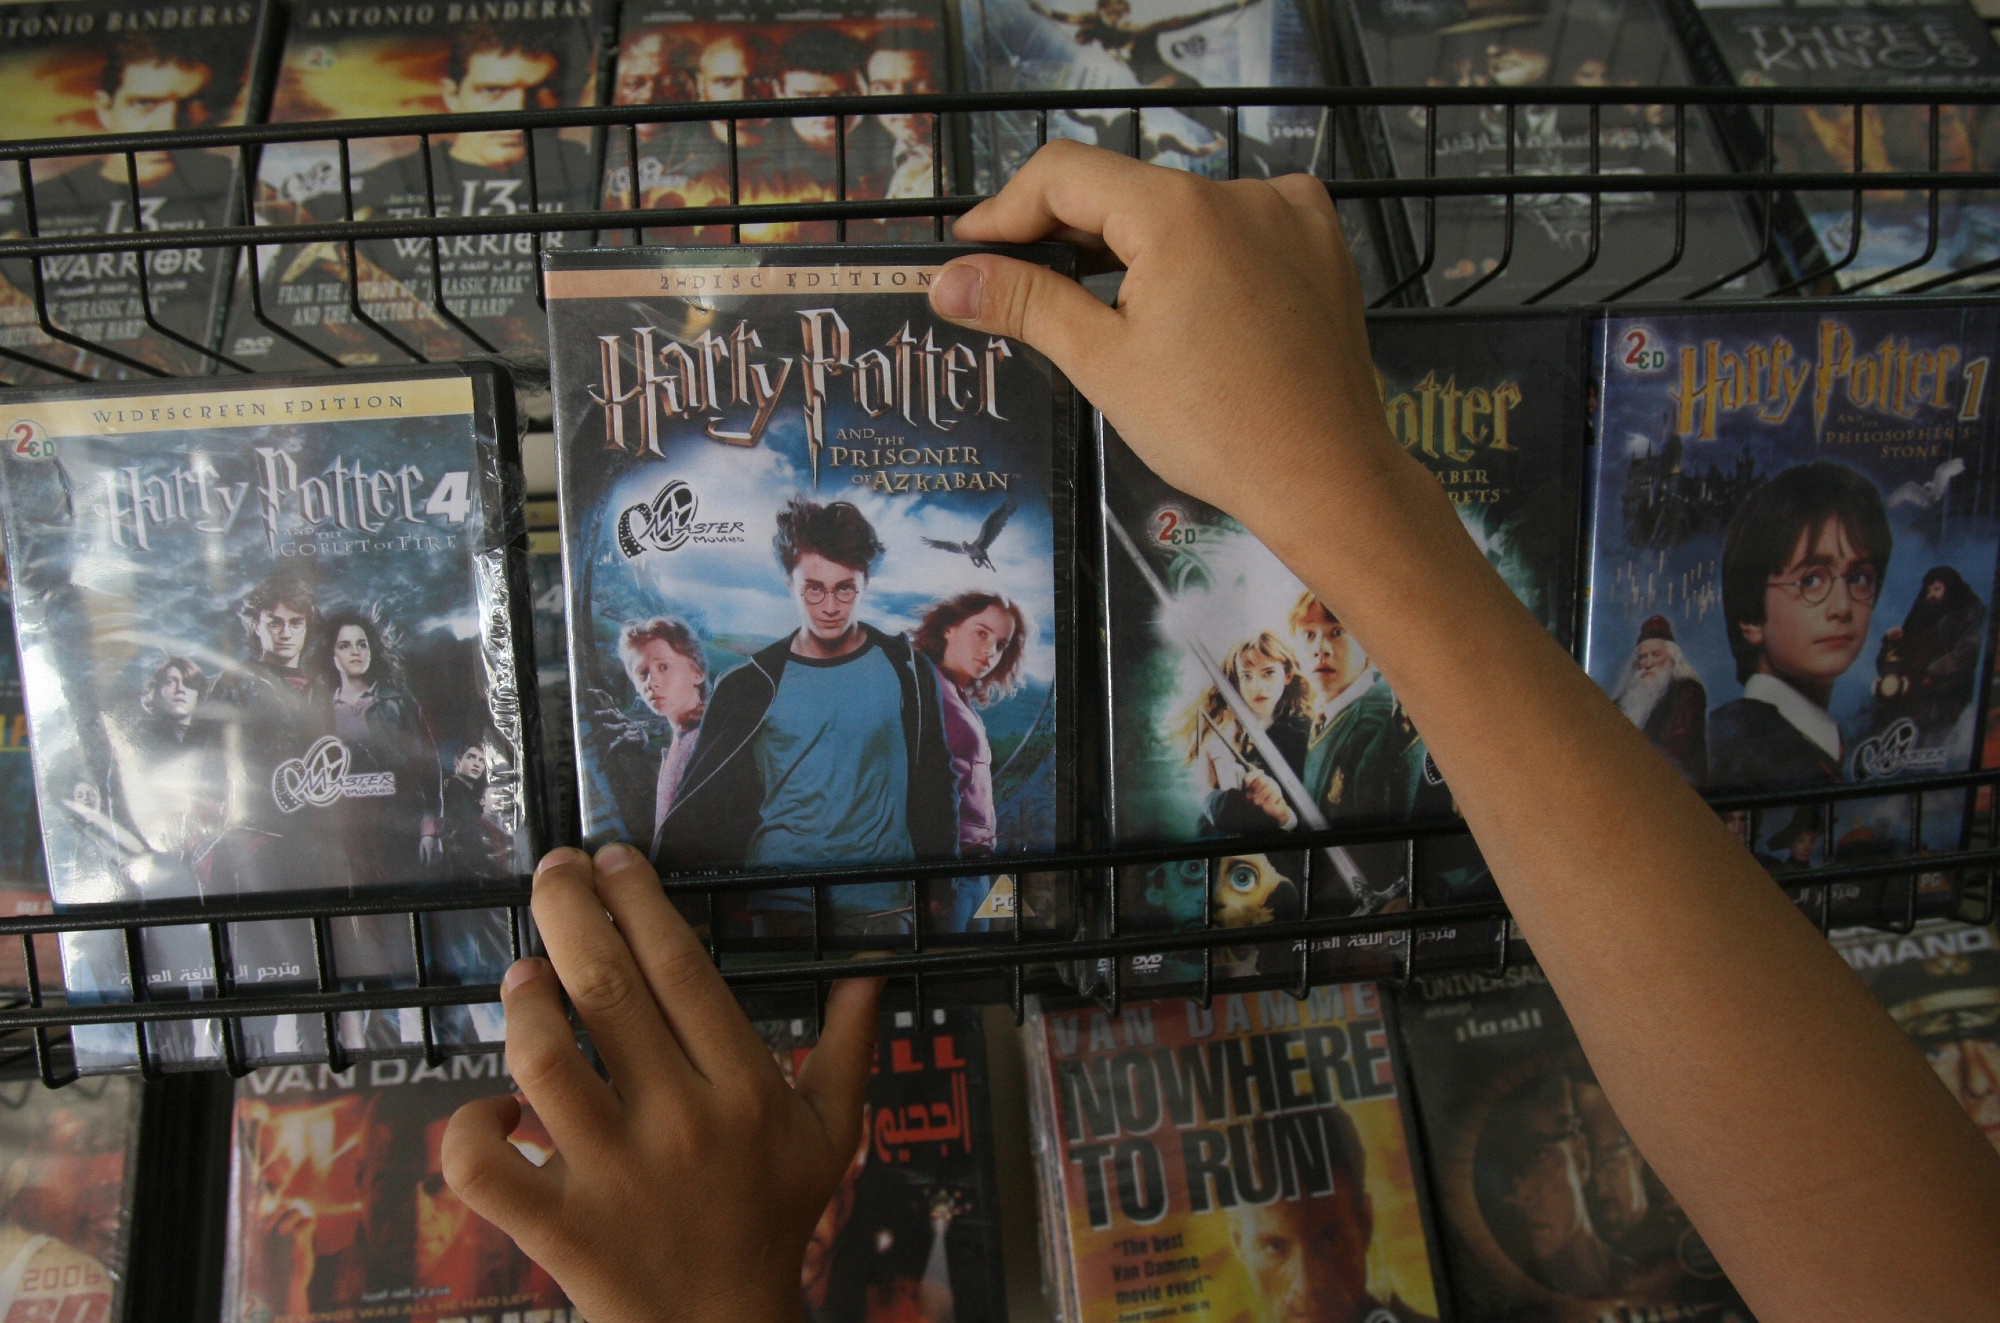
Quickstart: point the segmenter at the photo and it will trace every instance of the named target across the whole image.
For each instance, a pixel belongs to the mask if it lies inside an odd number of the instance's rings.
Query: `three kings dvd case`
[[[1990,307],[1874,302],[1688,313],[1677,308],[1609,317],[1597,325],[1598,416],[1585,667],[1674,768],[1709,792],[1782,790],[1969,770],[1983,731],[1989,634],[2000,528],[2000,457],[1993,434],[1990,371],[1997,323]],[[1774,871],[1961,846],[1963,791],[1840,801],[1826,822],[1818,809],[1767,810],[1734,825]]]
[[[1138,1001],[1117,1012],[1044,1006],[1036,999],[1025,1029],[1031,1112],[1043,1188],[1053,1311],[1064,1323],[1114,1323],[1165,1318],[1320,1318],[1426,1323],[1438,1317],[1441,1296],[1402,1054],[1375,983],[1322,986],[1301,1002],[1284,993],[1219,995],[1207,1008],[1193,1000]]]
[[[530,872],[542,838],[532,659],[528,656],[512,387],[499,369],[478,365],[310,378],[131,384],[18,393],[8,399],[10,443],[0,465],[25,694],[51,892],[57,907],[142,906],[156,901],[509,883]],[[407,914],[329,919],[331,978],[342,989],[414,986],[419,972]],[[312,923],[302,918],[228,924],[232,985],[267,992],[317,987]],[[493,983],[513,954],[505,912],[470,908],[424,917],[429,983]],[[213,996],[216,958],[206,924],[142,930],[147,999]],[[121,931],[65,933],[62,962],[71,1001],[86,1004],[133,1000],[132,971]],[[245,1062],[309,1058],[328,1050],[317,1015],[243,1020],[237,1048]],[[220,1065],[226,1050],[213,1020],[153,1025],[144,1042],[156,1065]],[[423,1051],[426,1018],[410,1011],[343,1016],[341,1035],[355,1051]],[[132,1025],[76,1027],[78,1067],[91,1072],[140,1064]],[[498,1040],[498,1008],[433,1011],[435,1036],[447,1043]]]
[[[1053,849],[1067,838],[1073,737],[1070,617],[1072,390],[1028,345],[960,330],[933,317],[926,292],[939,265],[967,248],[632,249],[550,254],[547,269],[580,793],[585,842],[627,841],[647,850],[663,873],[965,859]],[[726,896],[720,934],[779,947],[816,939],[815,893],[796,886]],[[909,882],[831,886],[825,936],[849,942],[911,933],[915,904]],[[1071,250],[1052,246],[1010,250],[1053,265],[1072,262]],[[991,877],[958,884],[990,894]]]
[[[289,371],[500,355],[512,362],[538,364],[546,357],[546,323],[536,294],[541,252],[589,240],[568,230],[270,244],[245,250],[235,279],[223,349],[256,371]],[[394,116],[540,110],[595,105],[610,0],[424,0],[412,4],[356,7],[334,0],[302,0],[292,8],[270,112],[274,124]],[[479,218],[593,210],[598,196],[600,158],[592,129],[571,127],[272,144],[260,153],[254,221],[273,225],[437,217]]]
[[[1420,1119],[1455,1319],[1463,1323],[1579,1323],[1583,1320],[1662,1318],[1713,1323],[1751,1323],[1751,1317],[1687,1216],[1651,1169],[1607,1101],[1558,1001],[1538,967],[1518,964],[1501,975],[1466,971],[1421,978],[1397,1007]]]
[[[1197,860],[1119,869],[1120,932],[1204,926],[1245,927],[1302,916],[1366,913],[1409,903],[1411,876],[1402,842],[1307,851],[1282,849],[1284,833],[1343,824],[1385,824],[1448,813],[1450,798],[1394,694],[1338,619],[1267,549],[1231,517],[1166,485],[1105,425],[1101,436],[1105,675],[1109,698],[1109,806],[1111,837],[1122,846],[1229,840],[1235,851],[1211,867]],[[1570,638],[1582,446],[1582,324],[1565,313],[1464,316],[1421,313],[1377,315],[1368,323],[1379,393],[1391,433],[1450,493],[1466,530],[1526,605],[1561,640]],[[1396,966],[1398,936],[1316,943],[1311,977],[1385,973]],[[1294,982],[1300,974],[1288,943],[1219,949],[1209,978]],[[1202,952],[1133,958],[1124,974],[1133,988],[1187,988],[1204,977]],[[1243,839],[1268,836],[1275,849],[1256,854]],[[1447,873],[1419,856],[1419,875]]]
[[[252,0],[200,5],[127,5],[106,0],[5,5],[0,18],[0,140],[197,129],[251,123],[262,110],[257,68],[277,30],[271,5]],[[83,378],[202,374],[212,368],[233,250],[193,247],[65,254],[0,263],[0,383],[33,386]],[[32,166],[32,199],[14,165],[0,171],[0,236],[6,239],[205,229],[233,222],[240,210],[235,150],[182,149],[98,155],[38,160]],[[41,323],[38,294],[56,334]]]

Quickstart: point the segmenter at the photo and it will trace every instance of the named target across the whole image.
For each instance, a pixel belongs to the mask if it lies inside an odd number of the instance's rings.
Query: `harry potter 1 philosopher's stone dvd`
[[[9,443],[0,458],[18,632],[51,892],[60,907],[498,882],[528,873],[540,843],[538,766],[528,758],[536,712],[527,643],[510,382],[497,368],[470,367],[308,378],[140,384],[15,394],[7,402]],[[335,983],[346,988],[414,986],[416,972],[407,917],[330,920]],[[316,985],[310,924],[290,919],[230,925],[234,985],[275,992]],[[511,955],[505,914],[471,909],[426,918],[431,983],[495,981]],[[146,930],[147,998],[211,996],[216,981],[206,925]],[[72,1000],[89,1003],[132,999],[120,932],[66,934],[63,967]],[[311,1057],[327,1050],[317,1016],[243,1022],[246,1060]],[[150,1028],[147,1047],[164,1064],[218,1064],[223,1049],[212,1021]],[[341,1033],[359,1051],[422,1050],[422,1019],[408,1012],[352,1017]],[[75,1030],[84,1070],[134,1065],[138,1046],[129,1024]],[[437,1035],[447,1041],[498,1037],[497,1014],[436,1012]]]
[[[1070,716],[1068,595],[1072,391],[1051,365],[1025,344],[959,329],[932,316],[927,292],[938,266],[965,247],[626,249],[549,255],[547,267],[581,804],[586,843],[626,840],[648,850],[664,874],[949,860],[1049,850],[1067,840]],[[728,897],[719,931],[743,946],[792,946],[816,937],[810,891],[769,888]],[[909,933],[914,903],[908,882],[830,887],[823,936],[854,941]],[[1010,251],[1070,270],[1071,250],[1050,246]],[[975,906],[996,878],[959,883]]]

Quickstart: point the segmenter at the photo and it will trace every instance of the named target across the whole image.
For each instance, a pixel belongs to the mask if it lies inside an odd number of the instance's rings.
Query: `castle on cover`
[[[0,140],[138,133],[245,124],[252,108],[256,57],[267,20],[265,5],[252,0],[200,5],[131,6],[110,0],[5,5],[0,25]],[[227,249],[189,247],[148,251],[54,255],[39,259],[49,318],[57,329],[104,352],[48,334],[38,322],[34,263],[21,258],[0,263],[0,383],[19,385],[57,384],[76,376],[123,377],[208,371],[231,257]],[[234,150],[135,151],[129,169],[125,153],[37,160],[30,169],[34,231],[40,237],[207,229],[230,221],[234,202]],[[0,170],[0,240],[29,237],[30,202],[17,167]],[[167,330],[164,335],[146,324],[149,315]]]
[[[262,245],[245,252],[236,276],[224,346],[231,356],[262,372],[500,355],[515,361],[540,361],[546,354],[546,324],[535,294],[541,250],[588,242],[588,234],[558,231],[539,236],[525,233]],[[274,124],[390,116],[540,110],[595,104],[604,13],[590,0],[421,0],[413,4],[354,7],[338,0],[310,0],[293,9],[269,115]],[[599,163],[591,129],[441,133],[424,140],[413,136],[351,140],[345,162],[333,141],[272,144],[259,157],[255,210],[258,224],[329,223],[350,218],[361,221],[436,216],[484,217],[591,210],[597,198]]]
[[[1067,386],[1026,346],[936,323],[925,294],[936,264],[955,250],[620,250],[551,256],[548,276],[571,612],[571,658],[585,840],[638,842],[663,870],[957,859],[1052,848],[1059,837],[1058,751],[1069,737],[1057,666],[1068,645],[1056,610],[1069,420]],[[729,919],[745,937],[796,940],[813,936],[811,894],[799,888],[737,893]],[[854,935],[907,932],[913,906],[907,882],[838,887],[833,932]]]
[[[1989,381],[1996,322],[1989,308],[1841,308],[1834,310],[1750,309],[1702,314],[1666,313],[1607,319],[1599,330],[1598,463],[1586,667],[1648,738],[1692,783],[1724,791],[1800,787],[1966,769],[1974,750],[2000,531]]]
[[[946,90],[943,14],[939,0],[910,3],[758,3],[715,6],[676,0],[628,0],[622,8],[614,104],[629,105],[934,93]],[[819,115],[730,121],[695,121],[637,126],[639,177],[632,178],[627,135],[615,132],[608,141],[604,204],[607,209],[697,207],[722,204],[923,198],[936,196],[946,154],[932,114],[884,114],[849,119]],[[832,242],[839,234],[834,221],[781,221],[743,226],[743,242]],[[929,239],[935,232],[932,219],[848,221],[848,240]],[[733,237],[727,226],[679,226],[645,231],[648,242],[724,243]],[[628,242],[630,231],[612,231],[606,242]]]

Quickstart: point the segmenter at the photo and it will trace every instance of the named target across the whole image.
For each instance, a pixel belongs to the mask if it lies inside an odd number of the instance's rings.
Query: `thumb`
[[[932,285],[930,301],[937,315],[961,325],[1024,342],[1047,356],[1088,395],[1086,381],[1094,364],[1123,332],[1124,324],[1120,315],[1075,281],[1044,266],[995,254],[979,254],[956,259],[942,268]]]

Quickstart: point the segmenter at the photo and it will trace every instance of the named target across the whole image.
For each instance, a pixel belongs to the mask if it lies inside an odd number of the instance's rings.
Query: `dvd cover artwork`
[[[555,500],[530,500],[525,506],[528,543],[528,569],[538,690],[542,715],[539,749],[550,814],[550,846],[573,844],[581,839],[574,732],[568,717],[572,702],[566,653],[567,623],[558,504]]]
[[[959,0],[959,16],[969,90],[991,92],[1222,87],[1251,89],[1325,86],[1329,79],[1303,3],[1283,0],[1096,0]],[[1243,105],[1236,117],[1234,152],[1226,110],[1147,108],[1134,120],[1131,111],[1054,110],[1043,120],[1036,112],[991,112],[972,115],[969,124],[974,192],[990,194],[1008,181],[1045,138],[1065,138],[1135,154],[1145,160],[1215,178],[1230,177],[1232,166],[1244,177],[1269,177],[1302,171],[1328,177],[1333,139],[1328,108]]]
[[[825,0],[805,5],[768,0],[718,5],[700,0],[625,0],[613,100],[619,106],[840,96],[928,94],[947,90],[942,0],[879,4],[871,0]],[[639,172],[635,191],[628,135],[614,131],[608,141],[604,207],[610,209],[698,207],[723,204],[927,198],[943,194],[949,154],[932,115],[900,114],[851,118],[843,132],[836,116],[736,120],[643,125],[636,129]],[[750,243],[931,240],[938,235],[932,218],[847,221],[844,236],[834,221],[787,221],[742,226],[739,238]],[[731,226],[647,228],[646,243],[730,243]],[[608,242],[630,242],[630,231],[611,231]]]
[[[1693,314],[1673,311],[1608,318],[1598,327],[1598,449],[1585,667],[1670,763],[1696,785],[1717,791],[1766,790],[1966,770],[1974,752],[2000,527],[1988,381],[1996,324],[1992,310],[1975,306],[1812,306]],[[1836,832],[1877,857],[1909,827],[1879,820],[1883,800],[1845,805]],[[1768,810],[1746,835],[1775,865],[1832,843],[1803,844],[1787,816]],[[1918,848],[1956,848],[1962,814],[1928,811]]]
[[[10,1269],[0,1280],[0,1316],[15,1320],[116,1320],[124,1317],[142,1093],[139,1081],[120,1078],[84,1080],[54,1091],[32,1078],[0,1081],[0,1169],[7,1173],[7,1201],[0,1222],[0,1258]]]
[[[435,1067],[417,1061],[379,1060],[336,1072],[325,1066],[272,1066],[248,1074],[235,1087],[222,1323],[304,1323],[308,1319],[358,1318],[464,1323],[581,1323],[554,1280],[516,1247],[511,1238],[467,1208],[442,1178],[441,1147],[446,1125],[459,1106],[512,1088],[499,1052],[454,1057]],[[508,1139],[538,1166],[554,1154],[554,1144],[540,1119],[523,1103],[521,1123]]]
[[[170,4],[134,7],[112,0],[7,5],[0,18],[0,139],[16,140],[243,125],[251,112],[255,59],[269,21],[265,4],[247,0],[197,6]],[[186,247],[137,253],[59,255],[0,263],[0,381],[15,385],[47,385],[87,377],[186,375],[210,370],[231,257],[227,249]],[[236,198],[234,151],[196,149],[109,155],[61,158],[34,162],[32,208],[17,169],[0,170],[0,239],[210,228],[231,222]],[[49,332],[37,310],[38,285],[54,328],[110,352],[103,355]]]
[[[1403,202],[1413,252],[1436,254],[1424,284],[1434,305],[1467,298],[1475,304],[1517,305],[1536,295],[1584,304],[1642,288],[1647,297],[1672,297],[1707,288],[1746,298],[1771,287],[1751,222],[1730,193],[1687,194],[1684,235],[1675,197],[1635,181],[1631,190],[1612,193],[1496,195]],[[1469,4],[1462,0],[1341,0],[1338,10],[1357,83],[1380,87],[1677,86],[1689,80],[1672,28],[1654,0],[1514,0]],[[1631,175],[1720,172],[1727,168],[1717,135],[1697,112],[1677,131],[1674,109],[1657,105],[1606,106],[1600,111],[1593,145],[1591,108],[1580,106],[1438,107],[1432,124],[1424,106],[1385,107],[1372,125],[1384,176],[1421,180],[1432,168],[1439,177],[1608,173]],[[1434,248],[1422,237],[1434,227]]]
[[[15,645],[11,613],[12,585],[4,557],[0,551],[0,916],[48,914],[53,910],[42,849],[18,651]],[[0,989],[26,989],[29,969],[18,938],[0,940]],[[54,933],[35,937],[37,981],[46,993],[59,984],[59,946]]]
[[[1110,696],[1110,827],[1117,843],[1150,845],[1263,836],[1344,823],[1390,823],[1448,813],[1451,801],[1407,716],[1356,640],[1280,561],[1234,520],[1158,480],[1109,428],[1102,433],[1106,682]],[[1581,446],[1581,327],[1565,314],[1377,316],[1369,323],[1379,391],[1391,432],[1447,489],[1466,529],[1522,600],[1559,639],[1570,634]],[[1409,857],[1401,843],[1313,852],[1308,893],[1299,852],[1239,856],[1219,865],[1210,897],[1203,868],[1146,867],[1124,870],[1119,881],[1126,931],[1201,925],[1204,903],[1214,925],[1226,927],[1300,917],[1309,893],[1314,917],[1370,913],[1409,904]],[[1399,938],[1326,944],[1315,975],[1381,973],[1400,955]],[[1290,973],[1291,957],[1267,944],[1255,974]],[[1203,959],[1195,951],[1169,958],[1157,973],[1177,980]],[[1454,891],[1426,903],[1479,897]],[[1241,894],[1230,881],[1257,876]]]
[[[808,1241],[801,1282],[806,1316],[813,1323],[860,1323],[884,1319],[950,1319],[957,1323],[1005,1323],[1008,1317],[984,1030],[978,1010],[930,1010],[924,1024],[909,1010],[884,1013],[863,1111],[863,1139]],[[806,1020],[762,1022],[756,1026],[790,1083],[811,1047]]]
[[[244,252],[235,277],[224,344],[230,356],[262,372],[497,355],[531,365],[547,360],[545,318],[536,296],[541,252],[589,243],[588,232],[548,232],[260,245]],[[356,9],[342,0],[303,0],[293,6],[269,119],[279,124],[388,116],[542,110],[596,104],[598,67],[610,0],[431,0]],[[599,156],[589,127],[555,130],[490,130],[403,138],[273,144],[261,151],[256,191],[256,223],[277,224],[590,211],[598,197]]]
[[[471,367],[243,383],[150,383],[17,394],[0,471],[35,773],[52,895],[58,906],[142,905],[162,900],[508,881],[529,872],[538,847],[539,777],[522,759],[535,701],[516,681],[524,665],[510,385],[496,368]],[[414,985],[417,966],[405,917],[331,919],[335,980],[347,989]],[[276,991],[316,985],[313,938],[303,919],[230,924],[234,986]],[[505,913],[474,909],[425,918],[431,982],[495,982],[510,953]],[[205,925],[146,930],[147,998],[211,996],[216,973]],[[131,1000],[131,972],[119,931],[65,934],[62,959],[70,998],[83,1004]],[[249,1061],[325,1052],[317,1017],[244,1021],[242,1050]],[[218,1065],[222,1048],[211,1021],[150,1028],[155,1062]],[[137,1065],[131,1025],[76,1028],[81,1069]],[[446,1042],[498,1038],[493,1007],[434,1014]],[[421,1043],[421,1016],[386,1016],[393,1038]]]
[[[1476,972],[1420,978],[1397,1008],[1423,1131],[1455,1318],[1465,1323],[1566,1323],[1615,1318],[1670,1318],[1708,1323],[1753,1323],[1689,1219],[1645,1161],[1606,1099],[1554,994],[1537,966],[1521,964],[1498,978]]]
[[[1880,88],[2000,89],[2000,57],[1982,19],[1962,0],[1917,0],[1913,3],[1843,4],[1833,13],[1816,5],[1767,0],[1747,6],[1702,0],[1673,0],[1714,81],[1747,86],[1824,87],[1833,95]],[[1854,192],[1803,192],[1788,199],[1798,212],[1787,238],[1793,278],[1881,294],[1910,289],[1960,269],[1983,269],[2000,257],[2000,198],[1991,192],[1955,190],[1938,193],[1934,235],[1931,193],[1920,190],[1863,192],[1858,235]],[[1740,111],[1728,120],[1742,168],[1808,172],[1993,170],[2000,159],[2000,114],[1991,106],[1940,105],[1934,131],[1929,105],[1859,107],[1850,103],[1775,108],[1767,144],[1761,128]]]
[[[666,872],[974,858],[1053,848],[1067,838],[1068,712],[1071,393],[1054,368],[1027,346],[937,323],[925,292],[938,265],[965,248],[607,250],[548,259],[559,462],[571,596],[570,651],[585,842],[634,841]],[[787,887],[735,894],[723,931],[748,943],[795,944],[815,936],[812,892]],[[829,892],[832,937],[871,940],[910,933],[914,897],[907,882],[839,886]],[[1039,261],[1070,262],[1068,249],[1013,249]]]
[[[1903,934],[1872,932],[1842,934],[1836,948],[1925,1055],[1936,1073],[1996,1149],[2000,1149],[2000,936],[1992,926],[1965,926],[1936,923]]]
[[[1301,1003],[1285,993],[1219,996],[1208,1009],[1192,1000],[1133,1003],[1114,1016],[1098,1009],[1057,1010],[1035,1002],[1025,1031],[1032,1089],[1039,1095],[1042,1174],[1054,1202],[1047,1234],[1069,1290],[1056,1313],[1070,1323],[1117,1323],[1144,1318],[1336,1318],[1418,1323],[1438,1316],[1439,1300],[1400,1057],[1375,984],[1355,983],[1319,987]]]

